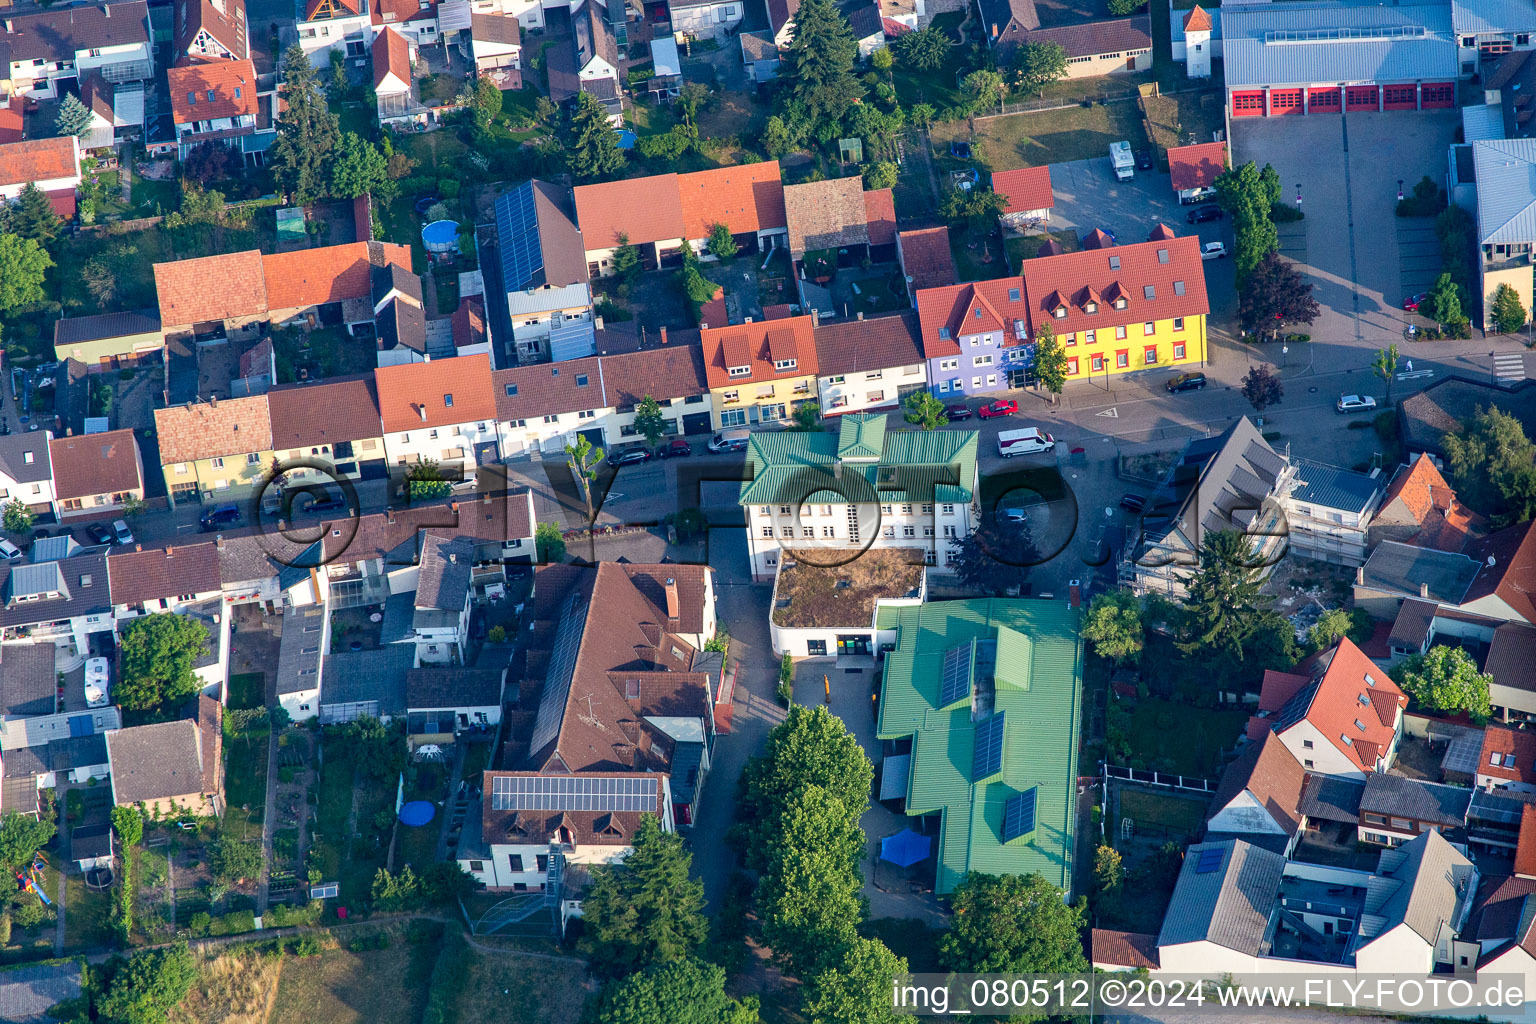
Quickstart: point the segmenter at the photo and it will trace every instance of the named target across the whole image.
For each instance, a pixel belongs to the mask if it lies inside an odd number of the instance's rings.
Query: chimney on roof
[[[1076,610],[1081,607],[1081,580],[1074,579],[1069,582],[1069,608]]]
[[[669,629],[676,629],[680,616],[680,608],[678,590],[675,578],[668,577],[664,585],[666,605],[666,612],[669,623]]]
[[[211,408],[216,408],[217,404],[218,396],[215,394],[210,396],[209,403]]]
[[[450,552],[448,555],[448,561],[451,563],[456,563],[456,553]]]
[[[864,315],[863,311],[859,311],[856,315],[856,321],[864,321]]]
[[[142,552],[143,548],[142,543],[136,543],[134,547],[136,552]]]
[[[810,310],[810,314],[813,328],[819,327],[819,311],[814,307]]]
[[[1355,581],[1356,585],[1364,585],[1364,577],[1363,566],[1357,568]]]
[[[395,510],[391,507],[386,507],[384,514],[386,523],[393,524],[395,520]]]
[[[659,331],[660,345],[664,346],[668,344],[667,328],[663,325]]]
[[[420,418],[423,423],[427,422],[428,417],[426,408],[424,404],[418,404],[416,407]]]
[[[999,30],[998,26],[996,22],[994,22],[991,27],[991,35],[994,40],[998,39],[999,34]]]
[[[216,534],[214,541],[216,549],[222,550],[224,546],[224,539],[222,534]]]
[[[604,318],[600,315],[594,317],[594,327],[596,331],[604,331]]]
[[[1419,586],[1419,597],[1427,599],[1429,596],[1429,588],[1427,582],[1421,582]]]

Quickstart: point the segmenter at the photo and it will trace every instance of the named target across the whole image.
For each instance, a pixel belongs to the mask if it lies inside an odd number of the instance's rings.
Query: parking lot
[[[1400,178],[1405,193],[1424,175],[1443,182],[1447,149],[1459,123],[1457,110],[1239,119],[1232,124],[1233,160],[1273,165],[1281,175],[1287,203],[1300,191],[1305,220],[1280,226],[1283,253],[1301,263],[1313,284],[1324,315],[1311,327],[1314,338],[1334,343],[1317,352],[1345,362],[1349,345],[1376,348],[1400,339],[1408,317],[1400,309],[1404,297],[1426,289],[1438,273],[1438,255],[1431,222],[1394,216]]]

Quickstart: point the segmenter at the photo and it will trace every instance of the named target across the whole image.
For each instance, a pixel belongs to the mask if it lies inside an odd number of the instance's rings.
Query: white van
[[[714,434],[708,445],[709,451],[717,453],[735,451],[744,451],[749,443],[751,432],[745,429],[737,428],[723,430]]]
[[[1000,432],[997,439],[999,453],[1004,457],[1012,457],[1018,455],[1053,451],[1055,444],[1054,437],[1036,428]]]

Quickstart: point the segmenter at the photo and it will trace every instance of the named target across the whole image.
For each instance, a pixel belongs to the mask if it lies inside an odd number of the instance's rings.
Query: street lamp
[[[1282,345],[1283,367],[1288,365],[1288,345]]]
[[[1302,202],[1301,183],[1296,183],[1296,207],[1301,208]]]
[[[1404,198],[1403,188],[1404,180],[1399,178],[1397,181],[1397,201],[1402,202]]]

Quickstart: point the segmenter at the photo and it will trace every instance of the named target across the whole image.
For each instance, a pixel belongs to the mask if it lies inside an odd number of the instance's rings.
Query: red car
[[[997,400],[979,408],[976,414],[984,419],[1008,416],[1018,412],[1018,403],[1013,400]]]
[[[960,421],[967,420],[971,417],[972,413],[968,406],[962,403],[957,403],[946,406],[946,416],[949,421]]]
[[[1403,309],[1408,312],[1413,313],[1418,312],[1420,305],[1427,297],[1427,293],[1419,293],[1406,299],[1403,304]]]

